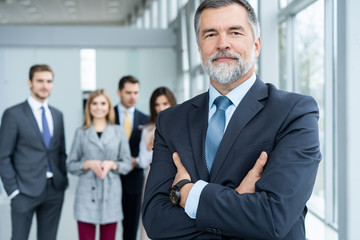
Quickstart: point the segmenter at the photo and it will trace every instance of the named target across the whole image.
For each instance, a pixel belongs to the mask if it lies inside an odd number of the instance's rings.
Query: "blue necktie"
[[[216,111],[213,116],[212,116],[208,125],[207,133],[205,143],[205,155],[207,168],[209,173],[210,173],[217,150],[222,139],[224,133],[225,123],[225,110],[233,103],[225,96],[220,96],[215,99],[214,104],[217,106]]]
[[[42,114],[42,124],[43,130],[42,134],[43,138],[46,148],[49,148],[50,143],[51,139],[50,131],[49,128],[45,113],[45,110],[43,106],[41,106]]]
[[[43,106],[41,106],[42,114],[42,124],[43,130],[42,132],[43,140],[45,144],[46,148],[49,148],[50,143],[51,139],[51,136],[48,124],[45,113],[45,110]],[[47,178],[49,178],[53,177],[53,172],[52,174],[50,163],[48,158],[47,172],[46,173]]]

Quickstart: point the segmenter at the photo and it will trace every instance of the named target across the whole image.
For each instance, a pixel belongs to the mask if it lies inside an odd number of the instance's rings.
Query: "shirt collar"
[[[29,104],[32,109],[32,110],[36,110],[36,111],[40,109],[43,105],[45,109],[48,109],[48,102],[46,99],[44,103],[42,103],[37,100],[31,96],[29,96],[27,100]]]
[[[232,90],[226,95],[232,102],[235,106],[236,107],[238,106],[243,98],[255,82],[256,80],[256,74],[254,73],[251,77],[238,86]],[[219,96],[221,96],[221,95],[210,83],[209,90],[209,112],[212,107],[215,99]]]
[[[133,114],[135,110],[135,106],[133,106],[127,109],[128,108],[125,108],[120,102],[119,106],[118,104],[120,112],[121,112],[125,113],[125,110],[129,110],[127,111],[131,114]]]

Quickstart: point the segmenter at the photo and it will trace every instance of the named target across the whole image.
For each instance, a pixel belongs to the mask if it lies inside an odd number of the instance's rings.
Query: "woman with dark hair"
[[[176,99],[174,95],[171,90],[165,87],[160,87],[155,89],[152,94],[150,100],[150,122],[142,131],[141,139],[140,144],[139,161],[138,163],[140,167],[145,169],[148,168],[152,160],[153,146],[156,119],[160,111],[164,110],[172,106],[176,105]],[[142,225],[141,224],[140,240],[148,240],[146,233]],[[145,182],[147,178],[146,176]]]
[[[157,116],[159,112],[168,108],[172,106],[176,105],[176,99],[174,95],[171,90],[166,87],[160,87],[155,89],[152,94],[150,100],[150,121],[148,125],[143,129],[140,143],[139,162],[139,167],[146,169],[150,164],[152,160],[152,152],[154,136],[155,128],[155,123]]]
[[[131,159],[129,146],[126,134],[123,128],[114,124],[115,114],[108,94],[103,90],[96,90],[90,94],[86,104],[84,121],[83,125],[76,130],[75,136],[68,159],[68,169],[70,173],[79,176],[78,186],[76,191],[74,211],[76,219],[78,223],[79,240],[94,240],[96,225],[100,225],[100,240],[114,240],[116,233],[116,226],[118,221],[122,220],[123,214],[121,203],[122,192],[120,174],[127,174],[131,169]]]

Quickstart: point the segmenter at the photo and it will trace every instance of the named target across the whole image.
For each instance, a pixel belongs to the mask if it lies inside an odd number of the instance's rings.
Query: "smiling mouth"
[[[236,58],[228,57],[220,57],[215,59],[214,58],[213,62],[221,62],[219,63],[224,62],[226,62],[235,61],[233,60],[237,61],[237,59]]]

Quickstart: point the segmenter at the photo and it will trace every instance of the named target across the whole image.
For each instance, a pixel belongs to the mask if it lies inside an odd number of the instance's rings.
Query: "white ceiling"
[[[149,0],[0,0],[0,25],[56,25],[125,25],[130,19],[134,20],[136,15],[145,7]]]

